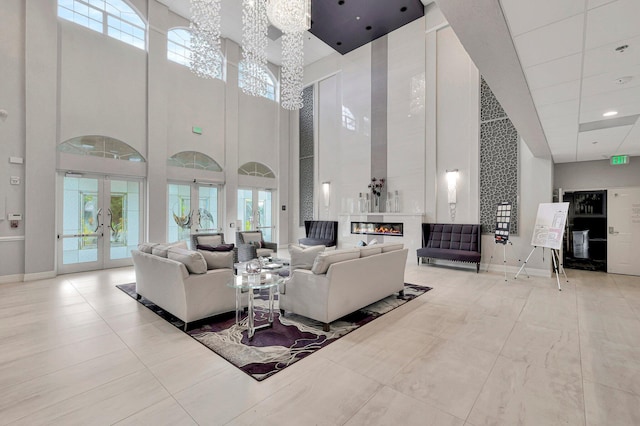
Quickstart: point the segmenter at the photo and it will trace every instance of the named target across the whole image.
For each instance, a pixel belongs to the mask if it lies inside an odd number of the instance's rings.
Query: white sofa
[[[202,268],[199,253],[183,249],[173,249],[169,248],[169,252],[179,253],[169,256],[182,261],[164,257],[162,255],[146,253],[136,249],[131,251],[136,277],[136,291],[139,297],[144,297],[186,323],[184,327],[186,332],[189,323],[218,314],[235,310],[236,306],[235,290],[227,285],[233,280],[232,258],[234,254],[230,253],[230,267],[207,270],[207,261]],[[196,259],[197,263],[198,273],[189,272],[186,265],[190,262],[184,258]],[[193,271],[195,266],[190,265]]]
[[[395,293],[403,294],[404,284],[404,274],[408,250],[403,248],[402,244],[380,244],[359,248],[322,252],[316,258],[311,270],[301,269],[292,270],[290,279],[280,286],[279,305],[281,313],[292,312],[322,322],[324,331],[329,331],[329,323],[359,309]]]

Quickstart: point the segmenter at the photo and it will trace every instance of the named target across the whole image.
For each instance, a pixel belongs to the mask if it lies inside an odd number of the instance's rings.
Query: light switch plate
[[[9,157],[9,162],[13,164],[23,164],[24,160],[22,157]]]
[[[11,176],[10,179],[10,184],[13,185],[19,185],[21,180],[19,176]]]

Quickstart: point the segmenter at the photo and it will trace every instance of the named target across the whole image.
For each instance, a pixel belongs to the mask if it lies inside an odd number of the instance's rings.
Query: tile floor
[[[0,424],[247,425],[257,423],[264,425],[501,425],[639,425],[640,417],[640,278],[569,270],[569,281],[559,293],[552,278],[533,278],[504,281],[503,276],[442,267],[410,265],[406,271],[406,282],[429,285],[435,289],[259,384],[116,289],[113,285],[135,281],[131,268],[59,276],[50,280],[0,285]]]

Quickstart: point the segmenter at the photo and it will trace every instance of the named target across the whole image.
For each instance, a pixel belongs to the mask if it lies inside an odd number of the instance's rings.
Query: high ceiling
[[[604,159],[617,154],[640,156],[640,16],[640,0],[444,0],[435,0],[445,16],[516,126],[536,155],[542,157],[552,157],[555,163]],[[417,0],[345,0],[341,5],[339,0],[312,0],[313,29],[305,34],[305,64],[312,63],[339,50],[343,53],[368,42],[364,37],[375,38],[402,25],[416,17],[409,17],[422,7]],[[242,37],[242,21],[241,0],[222,0],[222,35],[239,43]],[[268,60],[279,65],[281,61],[279,33],[271,31],[268,49]],[[176,13],[186,18],[190,17],[189,0],[159,0]],[[382,15],[397,23],[388,24],[377,21]],[[610,117],[602,116],[606,111],[618,111],[617,115]],[[327,45],[312,33],[328,40]],[[432,0],[420,0],[424,5],[430,4]],[[327,26],[320,22],[327,19],[331,21]],[[329,17],[318,17],[319,12]]]

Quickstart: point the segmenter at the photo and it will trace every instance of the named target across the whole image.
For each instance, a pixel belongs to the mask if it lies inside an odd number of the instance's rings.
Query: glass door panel
[[[140,183],[135,181],[110,180],[110,197],[109,208],[107,213],[108,229],[110,233],[109,244],[109,259],[113,260],[129,258],[131,250],[136,248],[139,242],[141,233],[140,196]]]
[[[219,229],[218,222],[218,188],[210,186],[198,186],[198,222],[196,232],[214,232]]]
[[[238,218],[241,224],[240,230],[244,231],[248,231],[254,229],[253,193],[253,191],[249,189],[238,189],[238,206],[237,210]]]
[[[103,236],[100,223],[101,217],[101,206],[99,202],[99,182],[98,178],[73,177],[65,176],[63,182],[62,229],[58,237],[61,242],[61,250],[59,261],[60,266],[79,264],[86,264],[83,268],[98,269],[102,267],[99,239]]]
[[[258,194],[257,225],[257,229],[262,230],[264,240],[267,241],[273,242],[273,224],[272,217],[273,213],[272,206],[272,192],[265,190],[258,190]]]
[[[191,205],[191,186],[187,184],[168,184],[168,205],[169,209],[168,214],[168,242],[183,241],[188,241],[190,236],[190,230],[193,212]]]

